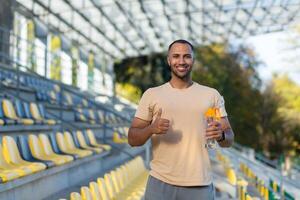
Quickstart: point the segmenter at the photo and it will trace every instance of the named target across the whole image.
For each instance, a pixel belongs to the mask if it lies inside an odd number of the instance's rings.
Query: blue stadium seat
[[[54,162],[50,161],[47,161],[34,158],[31,153],[28,142],[28,140],[27,136],[23,135],[19,135],[17,138],[17,144],[19,148],[20,152],[21,155],[23,159],[32,162],[41,162],[45,164],[46,164],[47,168],[49,168],[55,166]]]

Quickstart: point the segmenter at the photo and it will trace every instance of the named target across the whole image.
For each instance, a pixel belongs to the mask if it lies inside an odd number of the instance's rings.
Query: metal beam
[[[70,28],[73,29],[76,33],[84,38],[92,44],[94,45],[103,52],[113,58],[115,58],[117,57],[106,50],[98,44],[93,41],[87,36],[84,34],[79,30],[75,27],[60,16],[59,14],[55,13],[48,7],[39,0],[34,0],[35,4],[36,3],[48,12],[50,13],[66,25]],[[33,9],[31,12],[34,13]]]
[[[118,26],[116,26],[116,23],[111,20],[103,10],[95,1],[96,0],[90,0],[91,2],[98,10],[108,21],[119,33],[130,45],[130,46],[138,52],[139,50],[129,39],[124,33],[124,32],[120,30]]]
[[[69,0],[63,0],[64,2],[78,14],[89,24],[91,24],[89,25],[98,31],[98,33],[99,33],[105,38],[115,47],[125,56],[126,56],[126,52],[125,49],[123,49],[117,45],[115,41],[108,37],[106,33],[105,33],[96,25],[86,16],[80,11],[74,7],[75,6],[71,4]]]
[[[131,25],[135,30],[138,34],[140,38],[142,38],[145,43],[146,41],[147,46],[151,49],[153,50],[154,49],[152,44],[149,40],[144,34],[140,28],[141,27],[138,27],[132,19],[132,18],[131,14],[124,9],[120,3],[116,0],[114,0],[115,3],[119,9],[123,14],[123,16],[124,14]],[[131,16],[128,16],[129,15]]]

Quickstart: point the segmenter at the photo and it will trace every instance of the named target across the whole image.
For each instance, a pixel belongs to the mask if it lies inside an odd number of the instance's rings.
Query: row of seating
[[[72,132],[66,131],[63,133],[59,132],[47,135],[42,133],[37,135],[31,134],[28,136],[22,135],[11,137],[13,136],[3,136],[0,140],[0,182],[5,182],[34,173],[38,172],[47,168],[65,164],[74,160],[101,153],[105,151],[109,151],[112,147],[110,145],[98,143],[92,130],[88,129],[84,131],[77,130]]]
[[[41,104],[37,104],[34,102],[26,103],[28,102],[23,102],[17,99],[13,101],[7,98],[0,98],[0,125],[6,125],[21,124],[26,125],[41,124],[54,125],[61,122],[58,120],[50,119],[46,118],[46,112],[44,106]]]
[[[106,123],[109,124],[118,124],[123,122],[123,120],[112,113],[106,112],[108,113],[105,113],[101,110],[86,109],[76,108],[75,111],[75,120],[78,121],[93,124],[99,123],[102,124]]]
[[[25,75],[24,73],[20,73],[19,76],[19,82],[22,86],[31,88],[31,89],[35,90],[36,94],[36,99],[39,101],[47,102],[51,104],[59,104],[61,99],[63,104],[64,105],[68,106],[83,107],[89,107],[90,105],[88,101],[84,98],[78,96],[65,91],[61,94],[60,95],[61,90],[60,86],[57,84],[50,81],[29,75]],[[17,85],[18,77],[16,73],[12,71],[8,70],[0,69],[0,81],[5,84],[10,85],[16,86]]]
[[[132,160],[113,170],[105,174],[104,177],[100,177],[95,181],[90,182],[88,186],[84,186],[80,188],[80,193],[76,192],[72,192],[70,195],[70,200],[121,200],[137,200],[142,198],[144,194],[145,190],[146,183],[148,178],[148,171],[145,167],[142,158],[139,156]]]
[[[257,189],[260,195],[266,200],[273,200],[280,199],[281,188],[279,184],[275,181],[270,178],[269,181],[269,185],[263,180],[256,175],[247,164],[243,163],[240,163],[240,170],[248,180],[254,182],[255,186]],[[284,189],[283,188],[282,194],[283,192],[284,199],[289,200],[295,200],[295,197]]]

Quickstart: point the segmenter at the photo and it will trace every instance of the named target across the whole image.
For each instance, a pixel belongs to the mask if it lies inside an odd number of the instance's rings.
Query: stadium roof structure
[[[29,10],[33,15],[49,27],[53,28],[59,33],[72,40],[76,40],[82,46],[87,49],[92,49],[109,57],[121,59],[127,57],[133,57],[141,55],[145,55],[154,52],[161,52],[166,51],[169,43],[174,40],[182,38],[187,39],[196,45],[208,44],[214,42],[221,42],[228,41],[234,38],[244,38],[255,35],[285,30],[293,24],[299,22],[300,12],[300,0],[17,0],[17,5]]]

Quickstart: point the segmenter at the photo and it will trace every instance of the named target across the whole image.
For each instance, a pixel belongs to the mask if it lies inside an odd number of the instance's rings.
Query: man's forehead
[[[192,50],[190,46],[190,45],[183,43],[174,43],[170,49],[170,51],[169,52],[173,54],[176,53],[182,53],[182,51],[184,51],[190,54],[192,54]]]

